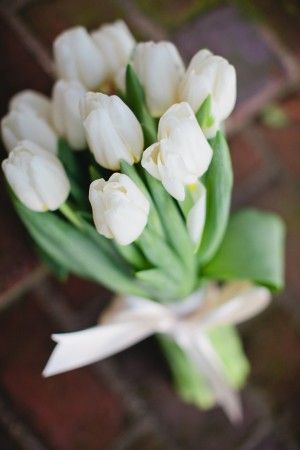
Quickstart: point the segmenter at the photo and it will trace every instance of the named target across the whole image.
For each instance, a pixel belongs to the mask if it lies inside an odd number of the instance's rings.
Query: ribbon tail
[[[188,336],[186,334],[175,337],[178,343],[205,378],[207,382],[214,394],[217,402],[224,410],[231,422],[236,423],[240,422],[242,419],[242,407],[239,394],[230,386],[224,374],[222,364],[208,337],[203,333],[196,332]]]
[[[81,331],[69,333],[55,334],[51,337],[57,344],[50,357],[43,372],[43,376],[47,377],[87,365],[113,355],[131,346],[149,336],[156,330],[152,323],[145,324],[133,321],[123,323],[114,323],[107,325],[100,325]]]

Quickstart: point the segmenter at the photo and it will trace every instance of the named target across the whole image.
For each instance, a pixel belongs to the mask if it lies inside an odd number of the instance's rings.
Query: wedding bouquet
[[[85,365],[112,355],[153,334],[157,335],[170,366],[178,393],[187,401],[204,409],[219,403],[233,422],[242,417],[238,391],[244,384],[249,369],[236,328],[237,324],[261,311],[270,301],[270,293],[283,287],[283,256],[284,226],[276,215],[252,209],[245,209],[229,215],[233,177],[229,150],[225,139],[223,122],[230,114],[236,101],[236,75],[234,67],[223,58],[205,49],[197,51],[186,69],[177,48],[170,42],[136,43],[124,22],[118,21],[90,33],[81,27],[69,29],[57,37],[54,43],[54,60],[57,77],[50,100],[40,93],[28,90],[15,95],[1,124],[2,137],[9,156],[1,163],[13,204],[28,231],[41,258],[57,276],[64,280],[70,272],[103,285],[118,294],[101,318],[100,322],[90,329],[52,336],[57,344],[43,374],[49,376]]]

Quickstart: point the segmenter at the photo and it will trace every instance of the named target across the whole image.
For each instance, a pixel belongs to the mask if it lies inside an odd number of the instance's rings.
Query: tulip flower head
[[[67,80],[58,80],[54,86],[53,92],[52,113],[54,125],[59,135],[65,138],[73,149],[78,150],[85,148],[86,144],[85,134],[80,112],[80,103],[85,99],[86,90],[78,81],[74,80],[69,81]]]
[[[236,100],[236,73],[234,67],[229,64],[227,60],[219,56],[213,55],[210,51],[203,49],[196,53],[192,59],[182,80],[179,86],[179,96],[180,100],[188,102],[191,106],[194,112],[196,113],[206,98],[210,95],[212,100],[212,114],[215,124],[210,133],[208,129],[208,137],[214,134],[220,123],[228,117],[233,110]]]
[[[32,210],[40,212],[50,210],[52,211],[58,209],[65,201],[69,195],[70,187],[69,181],[62,165],[57,157],[32,142],[24,140],[20,142],[10,153],[8,158],[3,161],[2,166],[3,171],[10,186],[16,195],[25,206]]]
[[[212,157],[212,150],[203,133],[199,125],[191,108],[188,103],[184,102],[174,105],[162,116],[159,122],[158,133],[158,141],[146,149],[143,155],[141,164],[152,176],[160,180],[167,191],[175,198],[180,201],[183,201],[185,197],[185,186],[196,182],[207,170]]]
[[[55,39],[53,48],[55,61],[58,77],[63,79],[80,81],[87,89],[97,89],[105,79],[107,74],[106,63],[102,55],[92,38],[84,28],[77,26],[69,29],[62,33]]]
[[[93,181],[90,186],[89,197],[93,212],[93,217],[96,228],[99,233],[110,239],[114,239],[121,245],[128,245],[137,239],[143,231],[147,223],[149,211],[149,203],[147,199],[137,186],[126,174],[114,173],[107,181],[100,179]]]
[[[13,110],[22,112],[26,111],[30,111],[34,113],[38,116],[51,123],[51,101],[44,95],[38,92],[31,90],[24,90],[14,95],[11,99],[9,103],[9,110],[11,111]]]
[[[152,42],[140,43],[135,47],[132,58],[132,65],[144,89],[146,98],[146,103],[151,114],[155,117],[159,117],[173,104],[177,102],[177,95],[178,85],[184,74],[184,67],[183,62],[176,47],[171,42],[163,41],[156,43]]]
[[[38,114],[31,108],[18,105],[18,109],[11,110],[1,121],[1,127],[2,139],[7,150],[9,152],[22,140],[29,140],[35,143],[51,153],[57,153],[57,136],[50,124],[43,118],[41,114]]]
[[[83,121],[87,140],[90,148],[97,162],[106,169],[119,170],[121,159],[131,164],[140,160],[144,144],[142,128],[136,117],[127,105],[118,97],[114,95],[110,96],[100,93],[96,93],[88,92],[81,106]]]
[[[108,68],[109,76],[115,75],[118,71],[120,69],[128,63],[132,51],[136,43],[136,42],[125,22],[121,20],[118,20],[114,22],[115,23],[102,25],[99,29],[92,32],[91,35],[96,45],[102,54]]]

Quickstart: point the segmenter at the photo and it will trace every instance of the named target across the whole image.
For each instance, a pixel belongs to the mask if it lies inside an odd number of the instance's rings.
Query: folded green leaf
[[[204,265],[213,257],[222,241],[228,221],[230,206],[233,179],[231,162],[229,150],[225,139],[222,133],[218,132],[215,137],[209,141],[213,149],[213,157],[209,168],[204,178],[203,182],[207,190],[207,195],[206,206],[207,204],[206,220],[200,248],[198,252],[200,265]]]
[[[174,201],[164,188],[161,183],[145,171],[146,180],[154,202],[155,203],[162,223],[165,230],[166,236],[179,258],[185,268],[186,274],[186,281],[193,289],[195,282],[195,267],[196,269],[195,258],[193,252],[193,244],[187,232],[186,225],[181,215],[179,210]]]
[[[212,116],[212,99],[211,95],[208,95],[196,113],[196,117],[199,124],[202,129],[207,129],[213,126],[214,122],[214,120]]]
[[[143,270],[136,273],[137,279],[141,281],[143,286],[151,293],[151,299],[159,300],[162,303],[168,302],[171,300],[173,301],[178,295],[178,288],[177,283],[174,283],[174,279],[170,277],[167,273],[160,269],[152,268],[154,269]]]
[[[264,285],[274,290],[278,290],[283,287],[284,243],[284,226],[282,221],[277,215],[253,209],[245,209],[234,214],[230,219],[223,242],[214,257],[203,269],[203,276],[222,280],[239,279],[249,280],[255,283]]]
[[[101,283],[107,287],[122,294],[129,294],[147,296],[147,292],[142,289],[136,281],[133,273],[125,270],[124,265],[118,266],[113,258],[113,248],[110,252],[110,243],[106,242],[106,247],[90,230],[90,234],[80,231],[54,213],[37,213],[28,209],[15,198],[13,198],[14,205],[20,217],[27,228],[28,231],[39,247],[58,265],[69,271],[82,277],[90,279]]]

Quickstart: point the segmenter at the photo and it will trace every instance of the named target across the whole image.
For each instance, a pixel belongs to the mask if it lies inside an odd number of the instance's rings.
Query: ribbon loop
[[[220,288],[213,284],[208,285],[181,302],[167,306],[148,299],[130,296],[117,298],[101,317],[101,323],[91,328],[81,331],[52,335],[52,338],[57,344],[42,374],[46,377],[84,366],[111,356],[123,350],[156,333],[164,333],[172,337],[184,351],[205,378],[213,392],[217,403],[221,406],[233,422],[240,420],[242,416],[240,400],[238,394],[229,384],[226,378],[222,364],[206,333],[209,329],[222,325],[237,324],[252,317],[267,306],[271,298],[268,289],[254,286],[249,283],[234,282]]]

